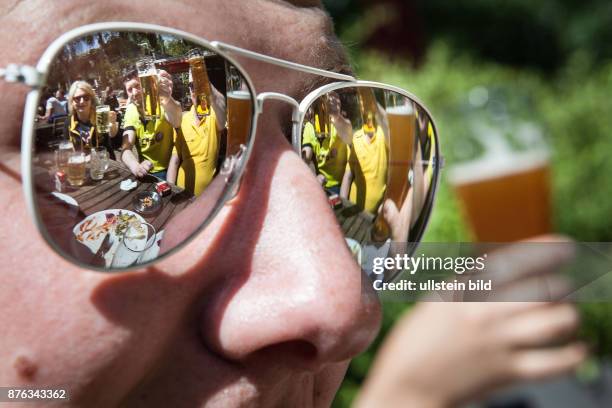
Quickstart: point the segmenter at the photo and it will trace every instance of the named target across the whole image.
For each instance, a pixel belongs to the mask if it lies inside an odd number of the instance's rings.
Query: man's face
[[[328,406],[345,372],[348,360],[364,349],[373,338],[379,323],[379,304],[353,260],[318,183],[286,140],[288,108],[279,102],[267,102],[258,123],[257,139],[239,193],[195,240],[173,256],[141,271],[110,275],[83,270],[64,261],[43,242],[25,209],[20,180],[20,123],[27,87],[0,82],[0,103],[6,120],[0,121],[0,205],[5,222],[0,230],[2,277],[0,288],[0,326],[5,329],[0,341],[0,385],[68,386],[74,405],[125,406]],[[330,24],[324,13],[311,1],[295,2],[298,6],[275,0],[187,0],[180,2],[134,0],[97,3],[70,0],[57,3],[27,0],[0,7],[0,32],[7,45],[28,37],[28,47],[18,49],[7,46],[0,48],[0,67],[12,62],[34,64],[48,44],[65,31],[91,22],[121,20],[160,24],[298,62],[332,68],[342,62],[330,33]],[[321,79],[248,60],[239,60],[252,78],[258,92],[275,91],[299,97]],[[137,86],[125,89],[133,96]]]
[[[138,78],[135,77],[125,82],[125,88],[128,96],[133,102],[138,104],[141,98],[142,91],[140,82]]]

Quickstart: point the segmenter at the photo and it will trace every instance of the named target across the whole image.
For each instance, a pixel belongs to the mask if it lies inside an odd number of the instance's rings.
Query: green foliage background
[[[446,45],[439,43],[432,47],[424,65],[417,71],[404,61],[392,61],[387,57],[373,53],[360,54],[356,62],[361,77],[385,82],[408,89],[420,98],[436,117],[443,151],[458,143],[467,136],[456,107],[463,103],[469,91],[477,86],[498,87],[503,83],[516,94],[529,95],[530,103],[523,106],[530,111],[516,113],[536,120],[545,130],[552,147],[553,185],[556,230],[580,241],[610,241],[612,234],[612,185],[607,181],[612,171],[612,161],[608,158],[612,150],[612,119],[609,98],[612,91],[612,63],[594,65],[585,54],[577,53],[553,79],[533,71],[508,68],[497,64],[478,62],[471,58],[453,56]],[[444,177],[425,240],[432,242],[470,241],[469,232],[462,219],[456,200]],[[348,405],[366,374],[378,346],[391,325],[409,305],[390,303],[384,305],[384,320],[382,334],[367,352],[355,359],[335,404],[340,407]],[[583,313],[585,335],[599,355],[609,355],[612,349],[611,305],[599,303],[580,305]]]
[[[443,153],[447,153],[468,136],[461,109],[470,91],[479,86],[507,90],[509,98],[526,102],[517,104],[514,114],[536,122],[543,130],[552,149],[552,179],[556,231],[570,236],[579,241],[612,241],[612,184],[608,181],[612,172],[612,119],[610,98],[612,94],[612,64],[606,47],[594,52],[595,43],[584,47],[570,45],[596,29],[581,34],[580,28],[575,28],[577,38],[564,40],[564,49],[568,50],[553,71],[535,66],[517,66],[485,58],[481,54],[470,52],[443,39],[431,43],[424,59],[417,69],[410,59],[400,59],[352,46],[352,58],[360,78],[393,84],[409,90],[428,106],[436,119]],[[470,241],[470,234],[463,220],[454,195],[444,178],[425,240],[435,242]],[[384,305],[384,318],[381,333],[371,347],[352,362],[347,376],[334,402],[335,407],[350,406],[384,337],[395,321],[411,305],[391,303]],[[604,303],[579,305],[583,318],[582,334],[592,346],[595,354],[601,358],[612,354],[612,305]],[[344,38],[355,38],[354,24],[346,29]],[[586,24],[584,15],[575,25]]]

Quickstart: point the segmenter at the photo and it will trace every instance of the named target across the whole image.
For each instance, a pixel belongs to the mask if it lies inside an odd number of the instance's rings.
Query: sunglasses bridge
[[[275,100],[287,103],[292,106],[292,146],[299,155],[301,146],[300,141],[300,132],[299,125],[301,122],[303,114],[299,110],[300,105],[296,100],[289,96],[281,93],[271,92],[264,92],[257,95],[256,99],[257,109],[259,113],[263,112],[263,106],[266,100]]]

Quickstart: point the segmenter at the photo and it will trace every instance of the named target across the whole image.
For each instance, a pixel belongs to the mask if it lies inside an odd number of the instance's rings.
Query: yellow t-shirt
[[[177,132],[174,149],[174,153],[178,155],[181,162],[177,176],[177,185],[191,192],[197,196],[203,192],[212,180],[215,173],[219,150],[219,136],[217,130],[217,120],[214,109],[210,109],[210,115],[203,118],[197,126],[194,122],[195,111],[193,107],[190,111],[183,113],[180,131]]]
[[[161,107],[161,119],[153,121],[144,122],[141,118],[136,104],[130,104],[126,110],[123,124],[124,130],[133,130],[136,134],[136,146],[139,156],[139,160],[148,160],[154,165],[150,171],[152,173],[167,170],[173,147],[174,130],[171,124],[165,118],[165,112]]]
[[[378,126],[373,138],[369,142],[362,129],[355,132],[349,154],[347,169],[350,169],[353,175],[353,181],[350,191],[349,199],[365,210],[371,213],[376,213],[379,206],[382,202],[386,188],[388,164],[388,149],[382,128]]]
[[[342,139],[338,136],[336,127],[332,124],[331,127],[331,135],[322,140],[316,137],[314,127],[311,123],[307,122],[304,127],[302,139],[302,147],[309,146],[312,148],[315,158],[317,171],[326,177],[326,182],[325,187],[328,188],[336,186],[340,184],[342,180],[346,166],[348,151],[347,146]]]

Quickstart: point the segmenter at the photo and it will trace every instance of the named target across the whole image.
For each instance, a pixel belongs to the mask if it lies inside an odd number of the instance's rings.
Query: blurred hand
[[[163,70],[158,70],[158,84],[159,94],[160,98],[164,99],[168,99],[172,97],[173,86],[172,81],[172,77],[167,71]]]
[[[147,175],[150,170],[153,166],[151,162],[147,160],[145,160],[142,162],[137,164],[130,168],[130,170],[135,177],[141,178]]]
[[[585,358],[587,353],[584,345],[572,340],[579,324],[578,314],[572,305],[560,303],[540,302],[440,303],[429,302],[420,304],[400,319],[380,350],[356,406],[384,406],[453,407],[482,397],[502,386],[519,381],[540,379],[574,370]],[[496,294],[511,299],[513,292],[524,287],[524,278],[530,279],[553,272],[558,265],[573,256],[570,250],[560,255],[559,250],[541,251],[538,257],[520,262],[513,282],[508,279],[507,271],[501,271],[505,284]],[[516,249],[489,254],[488,266],[504,265],[515,260],[507,257],[517,254]]]

